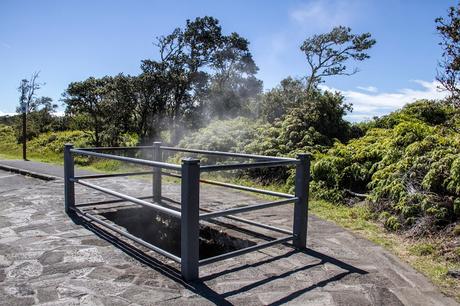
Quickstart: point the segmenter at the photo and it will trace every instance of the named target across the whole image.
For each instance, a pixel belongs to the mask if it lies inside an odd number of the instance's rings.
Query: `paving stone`
[[[400,305],[404,305],[402,302],[389,288],[373,286],[370,291],[369,295],[371,300],[374,305],[393,305],[397,306]]]
[[[44,303],[56,301],[59,299],[59,296],[56,290],[56,288],[39,288],[37,291],[37,298],[39,303]]]
[[[426,278],[385,250],[330,223],[313,216],[309,219],[308,252],[299,252],[284,244],[202,267],[200,271],[202,282],[187,284],[180,280],[180,266],[162,256],[149,252],[140,259],[139,255],[132,257],[133,252],[146,252],[145,248],[122,239],[113,245],[114,238],[104,239],[88,228],[74,223],[63,211],[63,183],[59,180],[48,182],[17,176],[12,181],[0,186],[0,201],[2,208],[0,215],[0,305],[78,305],[82,304],[101,305],[231,305],[289,304],[293,305],[457,305],[454,300],[441,294]],[[245,193],[203,185],[200,204],[207,209],[219,210],[243,203],[259,203],[264,200]],[[262,211],[243,213],[242,217],[287,228],[292,228],[292,207],[282,206]],[[151,190],[150,182],[126,178],[96,180],[96,184],[133,195],[149,194]],[[221,224],[207,224],[244,241],[260,242],[265,240],[249,234],[256,228],[220,218]],[[77,202],[89,202],[94,198],[101,200],[109,198],[79,185],[76,190]],[[180,186],[164,183],[163,195],[179,200]],[[271,231],[261,230],[262,235],[274,235]]]
[[[331,294],[333,298],[334,304],[340,306],[346,306],[351,305],[358,306],[381,305],[394,305],[392,304],[380,304],[371,302],[367,295],[364,291],[360,292],[361,291],[351,291],[343,290],[339,292],[331,292]]]
[[[47,251],[41,255],[38,260],[43,265],[50,265],[58,263],[63,261],[64,255],[65,253],[61,251]]]

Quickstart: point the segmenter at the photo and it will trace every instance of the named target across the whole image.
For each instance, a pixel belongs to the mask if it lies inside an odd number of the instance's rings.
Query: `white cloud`
[[[0,116],[13,116],[18,114],[14,112],[4,112],[0,111]],[[52,115],[59,117],[63,117],[65,115],[65,111],[57,111]]]
[[[338,25],[349,25],[353,18],[354,6],[354,1],[315,0],[291,10],[289,15],[292,20],[303,27],[318,29],[329,29]]]
[[[0,116],[8,116],[6,115],[11,116],[16,115],[16,113],[7,113],[0,111]]]
[[[374,93],[378,92],[378,91],[377,87],[371,86],[357,86],[357,89],[359,89],[363,91]]]
[[[442,99],[446,97],[447,93],[438,89],[439,83],[436,81],[429,82],[420,80],[411,81],[421,86],[419,89],[405,88],[401,89],[395,92],[384,92],[380,93],[353,91],[355,90],[341,90],[322,85],[320,88],[335,91],[339,91],[344,95],[347,102],[353,104],[353,113],[348,115],[347,118],[352,121],[360,121],[372,118],[374,116],[380,116],[391,112],[419,99]]]

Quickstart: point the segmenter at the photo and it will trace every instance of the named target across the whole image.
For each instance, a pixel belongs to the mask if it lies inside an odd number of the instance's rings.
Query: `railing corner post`
[[[160,204],[161,203],[162,193],[162,181],[161,168],[159,167],[154,167],[153,170],[152,191],[153,201],[158,203]],[[162,161],[161,142],[153,142],[153,160],[156,161],[160,162]]]
[[[64,185],[65,207],[65,211],[69,216],[75,212],[71,210],[75,207],[75,198],[74,183],[72,180],[74,177],[74,161],[71,150],[73,148],[73,144],[65,144],[64,149]]]
[[[182,159],[182,168],[181,173],[182,177],[181,182],[181,269],[182,277],[187,281],[197,280],[199,277],[199,199],[200,161],[197,159]]]
[[[311,154],[300,154],[297,156],[298,162],[296,167],[295,184],[295,195],[297,199],[294,206],[293,235],[293,243],[295,247],[301,249],[306,248],[307,231],[308,221],[308,201],[309,191],[310,169],[310,164]]]

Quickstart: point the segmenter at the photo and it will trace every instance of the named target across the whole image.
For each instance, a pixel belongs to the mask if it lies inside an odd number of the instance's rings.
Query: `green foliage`
[[[347,189],[356,192],[368,193],[376,212],[384,211],[388,214],[381,218],[387,228],[393,230],[415,227],[422,219],[431,221],[426,226],[442,226],[454,221],[459,217],[460,189],[460,136],[456,110],[442,103],[424,100],[417,102],[389,115],[368,124],[365,135],[361,138],[353,139],[346,145],[338,142],[325,154],[316,154],[316,161],[312,167],[312,175],[316,186],[329,191],[318,191],[316,196],[330,198],[329,193]]]
[[[258,126],[258,122],[246,118],[238,117],[238,118],[226,120],[218,120],[211,122],[208,126],[190,134],[181,141],[179,145],[181,147],[193,149],[198,149],[215,151],[234,152],[245,152],[245,146],[253,140],[256,134],[256,127]],[[228,158],[211,158],[208,156],[200,156],[202,162],[214,163],[220,161],[228,161]]]
[[[310,184],[310,193],[314,195],[316,199],[322,199],[332,203],[344,203],[344,199],[346,198],[346,193],[342,190],[337,188],[331,187],[326,186],[325,181],[312,181]]]
[[[393,231],[399,230],[401,227],[401,225],[397,217],[393,216],[391,216],[386,219],[384,223],[385,227],[386,228]]]
[[[458,4],[449,8],[448,13],[446,17],[440,17],[435,19],[437,26],[436,28],[441,37],[441,41],[439,44],[443,50],[442,54],[443,58],[439,63],[441,71],[438,71],[437,79],[444,88],[450,92],[449,100],[451,100],[456,107],[460,106],[460,89],[459,85],[460,79],[460,45],[459,41],[460,21],[460,4]]]
[[[62,163],[63,159],[63,148],[66,143],[72,143],[76,147],[90,147],[92,143],[92,136],[90,132],[78,131],[61,131],[59,132],[53,132],[43,133],[31,140],[27,142],[28,157],[38,160],[47,162]],[[21,154],[21,147],[16,141],[14,128],[10,126],[6,126],[0,125],[0,154],[10,158],[20,158]],[[80,157],[75,157],[75,164],[87,166],[92,165],[97,169],[111,171],[118,169],[120,165],[118,162],[94,159],[86,157]],[[121,145],[126,146],[132,146],[138,143],[137,135],[131,134],[124,134]]]
[[[410,253],[419,256],[425,256],[434,254],[436,250],[435,246],[429,243],[420,243],[412,246],[409,250]]]
[[[362,61],[370,57],[366,52],[377,42],[371,38],[371,33],[356,34],[352,34],[350,28],[342,26],[338,26],[333,28],[330,32],[313,36],[306,39],[301,45],[300,50],[305,54],[310,70],[310,74],[307,78],[308,83],[307,87],[309,91],[323,81],[324,77],[340,75],[351,75],[357,72],[356,68],[352,70],[347,69],[346,63],[350,60],[358,61]]]
[[[390,129],[400,123],[405,122],[420,121],[432,126],[443,124],[452,120],[456,110],[444,102],[438,102],[426,100],[419,100],[407,105],[400,111],[392,113],[362,124],[361,127],[363,130],[367,130],[371,128],[383,128]]]
[[[453,234],[457,236],[460,236],[460,224],[458,224],[454,227],[453,232]]]
[[[344,103],[343,98],[339,93],[324,92],[318,91],[307,94],[306,85],[298,81],[291,87],[289,95],[293,95],[297,91],[297,105],[288,110],[286,114],[272,123],[263,124],[257,130],[255,139],[245,147],[245,151],[267,156],[287,156],[294,157],[300,153],[318,153],[325,152],[336,140],[345,141],[350,137],[350,124],[342,118],[351,109],[350,105]],[[250,175],[259,179],[263,182],[276,181],[283,181],[290,177],[287,184],[292,184],[293,172],[283,168],[272,169],[271,168],[249,171]],[[330,194],[328,198],[339,196]],[[292,86],[293,80],[289,80]]]
[[[155,44],[158,48],[158,58],[142,60],[141,65],[141,73],[137,76],[126,76],[122,74],[100,78],[91,77],[83,81],[70,83],[64,94],[64,102],[67,106],[66,113],[71,116],[77,129],[92,130],[94,146],[118,146],[123,140],[122,135],[128,133],[137,133],[142,143],[149,143],[159,138],[164,130],[170,129],[170,143],[177,144],[182,137],[182,131],[199,128],[214,118],[227,119],[242,115],[249,115],[251,111],[250,105],[262,91],[262,82],[255,77],[258,70],[249,48],[249,41],[235,33],[225,36],[217,18],[206,16],[187,21],[185,27],[178,27],[166,36],[160,36]]]
[[[291,109],[300,105],[308,99],[308,94],[304,83],[300,80],[289,77],[282,80],[278,86],[264,94],[258,104],[258,109],[256,110],[258,117],[272,124],[275,120],[280,119]]]
[[[11,115],[13,116],[7,115],[3,115],[5,116],[0,116],[0,125],[2,125],[13,126],[15,123],[17,119],[18,116],[19,118],[19,115]]]
[[[303,100],[298,102],[298,106],[289,110],[289,112],[280,119],[271,124],[262,125],[258,130],[257,137],[246,149],[263,155],[278,156],[294,156],[298,153],[304,153],[310,151],[322,151],[333,144],[334,139],[338,139],[342,141],[346,141],[349,135],[350,125],[342,117],[351,109],[349,105],[344,103],[343,98],[339,93],[326,92],[317,92],[308,96],[302,96]],[[302,91],[302,86],[297,89]]]
[[[4,154],[8,152],[18,145],[17,144],[14,129],[12,126],[0,125],[0,153]]]

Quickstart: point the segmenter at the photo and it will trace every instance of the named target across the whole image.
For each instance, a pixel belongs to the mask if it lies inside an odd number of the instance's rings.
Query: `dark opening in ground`
[[[130,233],[153,245],[157,246],[175,255],[180,257],[180,239],[181,225],[179,219],[151,209],[143,207],[135,207],[131,208],[125,208],[114,211],[99,214],[116,224],[126,229]],[[201,259],[215,256],[250,246],[255,245],[255,242],[231,236],[220,230],[208,226],[200,225],[199,254]]]

